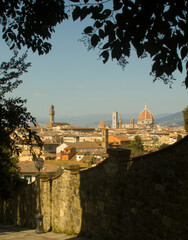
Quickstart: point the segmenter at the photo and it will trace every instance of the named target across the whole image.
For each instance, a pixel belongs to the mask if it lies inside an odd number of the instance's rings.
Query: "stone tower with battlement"
[[[54,123],[54,119],[55,113],[54,106],[52,105],[51,104],[49,113],[50,117],[50,123]]]
[[[50,122],[48,123],[46,123],[46,128],[52,128],[54,123],[54,118],[55,114],[54,105],[52,105],[51,104],[49,113],[50,117]]]

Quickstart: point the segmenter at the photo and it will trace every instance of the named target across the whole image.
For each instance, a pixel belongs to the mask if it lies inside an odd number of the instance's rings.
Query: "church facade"
[[[153,128],[154,124],[154,117],[151,111],[148,110],[147,106],[146,104],[143,110],[142,110],[138,116],[137,121],[137,123],[134,118],[131,118],[130,121],[131,122],[125,123],[122,122],[122,118],[120,115],[119,122],[118,119],[118,114],[117,112],[113,112],[112,115],[112,128],[117,128],[130,129],[147,128]],[[114,122],[116,122],[118,121],[118,124],[114,124]]]

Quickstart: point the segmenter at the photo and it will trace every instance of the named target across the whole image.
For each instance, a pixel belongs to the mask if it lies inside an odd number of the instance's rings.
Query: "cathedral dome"
[[[143,111],[139,114],[138,119],[138,123],[141,124],[150,124],[154,122],[154,117],[152,113],[148,110],[147,105],[145,105],[145,107]]]
[[[106,128],[106,123],[103,121],[101,121],[98,125],[99,128]]]

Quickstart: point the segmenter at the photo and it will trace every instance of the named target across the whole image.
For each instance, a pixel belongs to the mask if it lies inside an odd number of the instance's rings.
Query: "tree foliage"
[[[9,62],[3,62],[0,66],[0,184],[0,193],[1,197],[6,197],[12,188],[14,184],[13,180],[17,178],[16,157],[20,151],[16,144],[17,142],[25,144],[32,146],[33,141],[37,142],[39,146],[43,144],[40,139],[36,134],[37,133],[31,131],[29,124],[31,121],[35,126],[36,121],[27,110],[27,108],[23,105],[27,102],[19,97],[10,97],[10,93],[19,86],[23,82],[20,79],[21,75],[26,72],[31,63],[25,63],[25,60],[28,54],[24,54],[21,58],[16,53],[10,60]]]
[[[164,143],[163,143],[159,146],[159,150],[163,149],[171,145]]]
[[[18,159],[17,158],[12,156],[10,149],[3,147],[5,146],[0,145],[0,155],[1,153],[0,160],[0,197],[2,198],[6,198],[10,196],[12,191],[15,187],[17,184],[19,180],[19,172],[17,168]]]
[[[188,106],[183,110],[184,120],[184,127],[186,132],[188,133]]]
[[[131,157],[135,157],[143,155],[147,152],[145,150],[144,152],[144,147],[141,139],[140,136],[137,135],[137,137],[136,135],[133,141],[131,141],[131,143],[126,147],[131,150]]]
[[[182,139],[182,135],[180,134],[178,134],[177,137],[177,141],[181,140]]]
[[[32,48],[33,53],[37,50],[39,54],[48,53],[51,48],[51,44],[45,41],[51,38],[51,35],[54,31],[54,27],[68,17],[64,10],[65,6],[63,0],[44,0],[46,1],[38,0],[34,1],[28,0],[0,0],[0,23],[2,26],[2,36],[5,41],[10,45],[10,49],[20,48],[26,45],[27,48]]]
[[[93,25],[89,26],[84,29],[84,41],[90,44],[94,48],[99,46],[100,54],[105,64],[110,58],[117,60],[120,65],[125,66],[131,54],[131,50],[135,49],[138,57],[141,58],[148,56],[152,59],[153,63],[151,73],[154,77],[154,81],[158,79],[163,80],[165,84],[171,84],[174,79],[173,74],[175,70],[179,70],[182,74],[184,68],[186,69],[187,73],[185,80],[186,89],[188,86],[188,64],[187,60],[188,56],[188,34],[187,17],[188,1],[186,0],[130,0],[121,0],[105,1],[95,0],[94,2],[99,4],[95,5],[90,3],[94,1],[84,1],[86,4],[79,4],[75,7],[72,15],[74,20],[78,19],[82,20],[89,15],[94,21]],[[80,1],[71,1],[74,2],[82,2]]]
[[[136,135],[138,136],[135,136],[134,140],[131,142],[130,147],[132,149],[134,149],[138,151],[144,151],[144,147],[141,139],[140,136]]]
[[[171,86],[174,79],[173,74],[177,69],[182,73],[184,69],[186,70],[185,86],[188,87],[188,45],[187,41],[188,37],[187,14],[188,4],[188,0],[91,0],[48,0],[44,1],[38,0],[34,1],[28,0],[0,0],[0,23],[2,26],[2,37],[9,45],[11,50],[16,47],[19,49],[23,46],[30,48],[35,52],[37,50],[39,54],[48,53],[51,48],[51,44],[45,41],[50,39],[56,25],[69,17],[68,13],[72,12],[72,16],[73,20],[83,20],[89,16],[93,21],[93,25],[85,28],[83,34],[83,41],[91,48],[99,47],[101,57],[105,63],[111,58],[117,60],[118,64],[124,67],[127,63],[133,49],[135,50],[139,58],[149,56],[153,62],[151,72],[155,80],[160,79]]]

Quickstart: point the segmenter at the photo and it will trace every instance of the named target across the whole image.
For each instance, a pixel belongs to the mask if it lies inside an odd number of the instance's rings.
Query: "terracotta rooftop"
[[[69,150],[73,148],[72,146],[69,146],[64,149],[65,150]]]
[[[96,149],[94,148],[98,149],[102,148],[98,143],[94,142],[89,142],[85,141],[85,142],[70,143],[65,143],[70,147],[75,147],[77,149],[94,149],[92,148]]]
[[[146,104],[145,107],[143,111],[139,114],[138,119],[139,120],[146,120],[147,118],[147,120],[151,119],[154,120],[153,114],[148,110],[147,105]]]
[[[129,141],[131,140],[127,137],[122,135],[110,135],[117,139],[121,141]],[[109,137],[110,137],[110,136],[109,135]]]
[[[20,173],[35,173],[39,171],[37,170],[33,161],[26,161],[24,162],[20,162],[16,165],[20,168]],[[44,166],[42,170],[41,171],[42,173],[46,173],[55,172],[57,171],[59,167],[56,165],[48,164],[44,164]]]
[[[65,127],[61,127],[61,129],[70,129],[71,130],[72,129],[77,130],[75,129],[80,130],[86,129],[90,130],[88,129],[93,130],[95,130],[95,128],[90,127],[86,127],[72,126],[63,126]]]
[[[106,127],[106,123],[103,121],[101,121],[98,125],[98,127],[104,127],[105,128]]]

